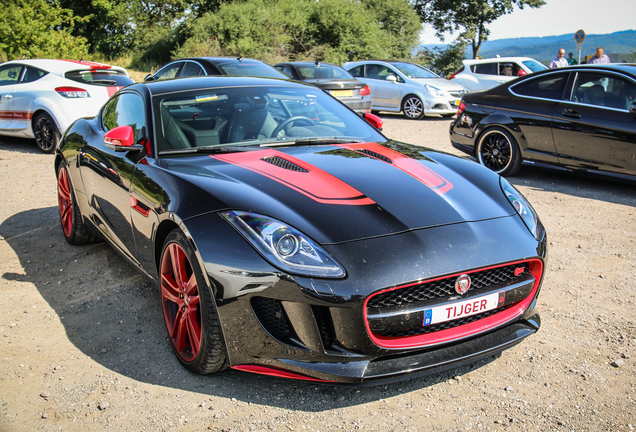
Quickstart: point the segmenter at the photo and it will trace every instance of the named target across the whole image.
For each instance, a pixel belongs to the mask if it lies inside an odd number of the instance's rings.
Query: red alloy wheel
[[[171,243],[167,247],[163,255],[161,266],[161,293],[164,316],[169,335],[176,352],[185,362],[192,362],[197,356],[201,347],[202,338],[200,300],[197,281],[189,260],[183,248],[178,243]]]
[[[73,225],[73,206],[67,170],[61,167],[58,174],[58,202],[60,218],[64,233],[67,238],[71,236]]]

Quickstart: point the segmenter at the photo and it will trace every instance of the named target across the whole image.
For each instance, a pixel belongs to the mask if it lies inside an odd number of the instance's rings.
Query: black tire
[[[409,119],[416,120],[422,119],[425,115],[423,102],[420,98],[414,95],[407,95],[402,102],[401,110],[404,116]]]
[[[66,166],[62,160],[58,166],[57,174],[58,207],[63,234],[67,242],[74,245],[79,245],[94,242],[97,238],[89,234],[84,227],[82,216],[78,207]]]
[[[181,230],[174,230],[169,234],[164,243],[160,260],[161,292],[162,307],[167,331],[173,350],[181,364],[191,372],[199,374],[213,373],[226,368],[227,353],[215,302],[210,288],[206,283],[192,248]]]
[[[516,140],[509,132],[502,128],[496,127],[487,129],[481,133],[478,139],[476,150],[476,158],[480,164],[502,176],[513,175],[519,171],[522,159],[520,153],[519,147]]]
[[[33,129],[36,143],[41,150],[45,153],[53,153],[57,148],[59,144],[61,135],[54,121],[49,114],[42,112],[35,117],[33,123]]]

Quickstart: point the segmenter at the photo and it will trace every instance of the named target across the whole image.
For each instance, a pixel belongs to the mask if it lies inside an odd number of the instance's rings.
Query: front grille
[[[426,282],[408,287],[389,291],[376,295],[369,299],[367,306],[369,311],[378,308],[402,308],[420,303],[424,305],[432,300],[444,299],[456,295],[454,284],[458,276],[453,276],[447,278]],[[519,280],[530,270],[527,264],[515,264],[506,266],[479,271],[470,274],[472,282],[468,293],[479,290],[486,292],[494,287]]]
[[[299,172],[308,173],[308,170],[300,166],[281,157],[277,156],[270,157],[266,157],[261,159],[266,162],[281,168],[292,171]]]
[[[329,312],[327,308],[316,306],[312,306],[312,309],[316,323],[317,324],[321,339],[324,347],[327,348],[331,347],[335,341],[335,333]]]

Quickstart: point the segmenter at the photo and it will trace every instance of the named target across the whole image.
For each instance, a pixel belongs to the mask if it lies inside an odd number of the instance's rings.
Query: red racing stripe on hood
[[[252,151],[222,155],[211,155],[212,158],[235,165],[239,166],[269,178],[294,190],[318,202],[326,204],[349,205],[366,205],[375,204],[374,201],[343,181],[320,169],[297,158],[273,149],[258,151]]]
[[[418,161],[391,149],[376,143],[354,143],[350,144],[341,144],[336,146],[358,152],[374,158],[374,153],[383,157],[379,160],[389,159],[394,166],[399,169],[417,179],[426,185],[441,196],[453,188],[453,184],[435,172]]]

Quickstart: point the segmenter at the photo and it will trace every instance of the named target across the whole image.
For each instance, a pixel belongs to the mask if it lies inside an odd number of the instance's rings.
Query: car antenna
[[[315,61],[315,65],[318,66],[320,66],[320,61]]]
[[[237,57],[237,59],[240,63],[242,60],[242,56]]]

